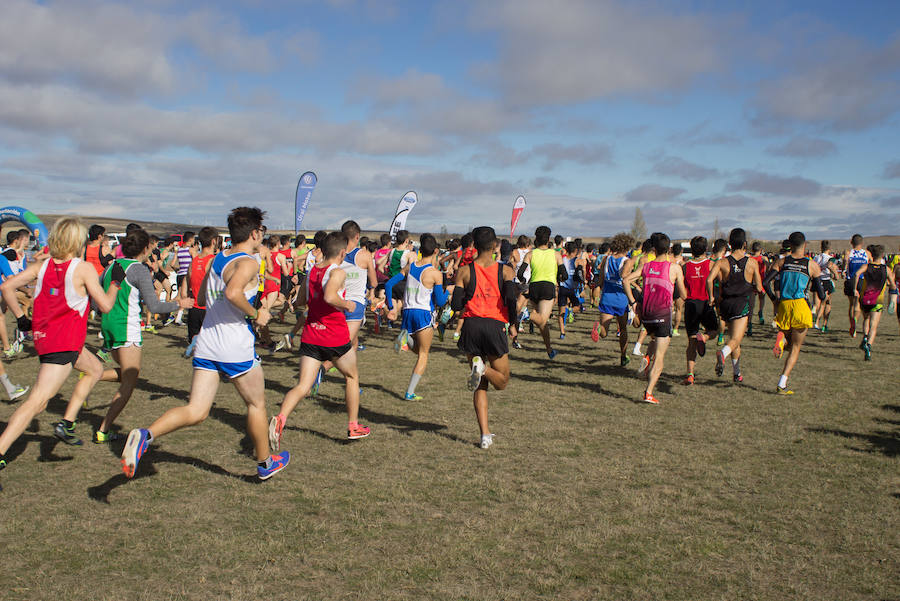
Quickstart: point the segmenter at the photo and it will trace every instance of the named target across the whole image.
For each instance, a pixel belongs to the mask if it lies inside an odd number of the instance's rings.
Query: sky
[[[900,234],[900,2],[805,2],[507,0],[442,2],[378,0],[214,1],[4,0],[0,29],[0,206],[18,205],[39,213],[58,213],[222,225],[230,208],[247,204],[265,209],[269,228],[293,228],[294,191],[300,174],[311,169],[319,178],[302,228],[335,228],[352,217],[365,229],[387,229],[401,195],[415,189],[420,200],[406,224],[411,231],[461,231],[487,224],[507,235],[514,198],[523,193],[528,203],[516,233],[529,233],[541,223],[564,235],[604,236],[628,230],[639,207],[650,230],[682,237],[741,225],[754,236],[777,240],[798,229],[811,238]]]

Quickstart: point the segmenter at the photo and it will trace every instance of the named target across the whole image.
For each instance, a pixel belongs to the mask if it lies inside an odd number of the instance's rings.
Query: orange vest
[[[475,289],[473,297],[469,300],[462,314],[462,318],[475,317],[489,318],[505,323],[509,322],[508,312],[501,294],[500,285],[502,264],[496,263],[486,268],[473,261],[470,265],[474,267],[475,277]]]

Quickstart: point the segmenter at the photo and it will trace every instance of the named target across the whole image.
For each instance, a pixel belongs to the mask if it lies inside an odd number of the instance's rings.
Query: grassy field
[[[522,337],[527,350],[514,352],[509,389],[490,393],[494,447],[481,451],[462,360],[451,342],[438,343],[415,403],[402,400],[414,357],[394,354],[389,335],[368,335],[361,359],[362,421],[373,428],[370,438],[347,444],[341,381],[328,376],[319,396],[298,407],[284,443],[295,456],[289,468],[268,482],[256,483],[244,433],[244,407],[231,386],[222,386],[210,419],[199,427],[174,433],[154,445],[131,482],[119,472],[118,447],[58,445],[51,431],[74,384],[75,376],[10,453],[16,458],[3,473],[0,598],[11,599],[409,599],[900,599],[900,397],[897,390],[900,341],[896,317],[886,315],[870,364],[847,335],[846,301],[837,297],[833,332],[810,334],[791,384],[798,394],[790,399],[773,395],[781,364],[770,353],[774,330],[765,325],[745,346],[743,386],[715,378],[711,353],[699,365],[697,386],[681,387],[686,338],[674,338],[659,391],[661,406],[636,404],[644,386],[631,369],[618,368],[615,338],[592,344],[588,333],[594,314],[581,315],[551,362],[533,336]],[[180,355],[184,330],[170,327],[147,339],[142,383],[120,420],[123,430],[147,425],[164,410],[186,401],[191,367]],[[275,408],[295,376],[296,355],[263,356],[270,409]],[[82,415],[78,431],[86,440],[114,392],[114,384],[100,383]],[[15,382],[32,383],[38,360],[30,355],[6,364]],[[6,421],[16,405],[0,402],[0,421]]]

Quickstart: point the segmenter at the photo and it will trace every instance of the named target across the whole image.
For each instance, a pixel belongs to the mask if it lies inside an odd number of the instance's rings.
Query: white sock
[[[726,358],[731,354],[732,350],[729,345],[725,345],[722,349],[722,354],[723,358]]]
[[[786,388],[787,384],[787,376],[782,374],[780,377],[778,385],[779,388]]]
[[[415,395],[415,389],[420,380],[422,376],[414,373],[411,377],[408,388],[407,393],[409,395]]]
[[[16,389],[15,385],[13,385],[9,379],[8,374],[0,375],[0,381],[8,394],[8,395],[12,395]]]
[[[634,354],[639,354],[640,352],[641,347],[640,343],[635,343],[634,350]]]
[[[177,322],[181,322],[182,321],[183,311],[184,313],[183,309],[179,309],[178,313],[177,311],[176,320]]]

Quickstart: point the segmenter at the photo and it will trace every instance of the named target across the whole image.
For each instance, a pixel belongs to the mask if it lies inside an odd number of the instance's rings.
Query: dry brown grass
[[[886,316],[871,364],[845,333],[844,299],[838,299],[834,333],[811,335],[791,384],[799,393],[791,399],[772,395],[781,364],[771,357],[772,330],[766,327],[746,345],[744,387],[714,378],[712,356],[702,360],[694,388],[680,387],[685,337],[674,339],[656,407],[634,404],[643,388],[631,371],[617,368],[615,340],[590,343],[590,316],[580,316],[555,361],[548,361],[532,335],[512,360],[513,379],[507,391],[490,394],[495,447],[481,452],[462,363],[450,342],[437,345],[417,403],[401,400],[413,361],[410,354],[394,355],[389,337],[369,335],[361,357],[363,421],[373,427],[371,438],[347,445],[341,383],[329,375],[319,397],[300,405],[284,441],[295,456],[289,468],[265,484],[253,482],[253,461],[245,455],[244,410],[231,386],[221,386],[211,418],[199,427],[175,433],[154,444],[132,482],[120,475],[116,448],[59,446],[50,432],[75,377],[12,452],[17,457],[3,473],[0,532],[3,543],[2,599],[703,599],[878,599],[900,597],[900,476],[900,404],[896,390],[900,343],[895,316]],[[184,331],[170,328],[148,338],[143,382],[120,420],[123,430],[142,425],[186,399],[191,366],[180,355]],[[264,358],[270,406],[274,408],[294,376],[296,357],[284,353]],[[99,384],[78,428],[85,439],[102,416],[114,385]],[[31,356],[7,364],[14,381],[31,382],[38,362]],[[15,406],[3,403],[0,418],[6,419]]]

